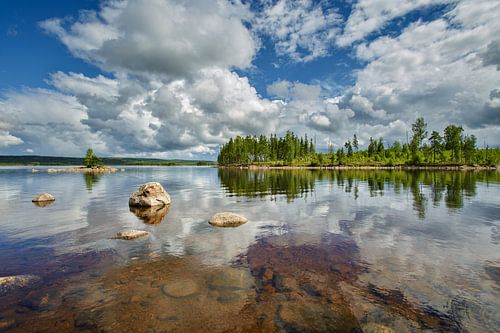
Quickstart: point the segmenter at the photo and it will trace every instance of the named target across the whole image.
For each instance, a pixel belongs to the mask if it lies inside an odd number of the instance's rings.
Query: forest
[[[260,165],[283,166],[333,166],[337,165],[354,166],[395,166],[412,165],[419,166],[426,165],[430,166],[449,165],[475,165],[492,166],[500,163],[500,148],[478,147],[477,138],[473,135],[466,135],[462,126],[450,124],[442,132],[432,131],[429,135],[424,118],[420,117],[412,125],[411,138],[404,143],[396,141],[391,144],[386,144],[383,138],[370,138],[366,150],[360,149],[357,134],[353,134],[353,138],[340,145],[330,144],[326,152],[317,152],[312,138],[298,136],[294,133],[288,130],[283,138],[273,134],[268,137],[264,135],[231,138],[228,142],[221,146],[217,161],[221,165]]]
[[[76,157],[38,156],[40,155],[0,155],[0,166],[9,166],[22,165],[37,166],[41,165],[46,166],[59,166],[72,165],[79,166],[86,164],[84,159]],[[100,158],[100,162],[105,165],[122,166],[132,165],[137,166],[191,166],[214,165],[216,164],[211,161],[199,160],[182,160],[178,159],[166,160],[161,159],[139,158],[104,157]]]

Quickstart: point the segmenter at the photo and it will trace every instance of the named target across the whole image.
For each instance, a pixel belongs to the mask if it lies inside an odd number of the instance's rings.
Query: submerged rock
[[[32,275],[15,275],[11,276],[0,277],[0,295],[4,294],[12,290],[21,288],[26,287],[38,281],[39,277]]]
[[[347,307],[339,307],[312,302],[285,302],[280,305],[278,314],[281,325],[285,331],[298,332],[360,332],[358,323],[356,319]]]
[[[34,197],[33,196],[32,202],[48,202],[55,201],[55,197],[49,193],[42,193],[40,194],[39,194]]]
[[[242,269],[236,269],[233,268],[229,269],[225,269],[218,272],[211,276],[208,281],[208,286],[212,289],[231,289],[235,290],[239,289],[246,290],[254,287],[254,279],[248,270]]]
[[[129,210],[145,223],[150,224],[157,224],[161,223],[167,214],[170,208],[170,205],[162,205],[164,206],[144,207],[139,207],[129,206]]]
[[[142,230],[123,230],[125,231],[118,232],[114,238],[116,239],[131,240],[149,235],[149,232]]]
[[[188,279],[184,279],[182,280],[176,281],[165,284],[162,288],[163,293],[169,297],[178,298],[182,298],[191,296],[198,293],[199,289],[198,285],[195,281]]]
[[[243,224],[247,222],[248,220],[244,217],[240,215],[234,213],[228,212],[223,212],[215,214],[209,221],[209,224],[220,227],[235,227]]]
[[[171,200],[169,194],[165,190],[161,184],[157,182],[151,182],[143,185],[136,191],[133,193],[129,199],[129,206],[136,207],[144,207],[161,206],[170,204]]]

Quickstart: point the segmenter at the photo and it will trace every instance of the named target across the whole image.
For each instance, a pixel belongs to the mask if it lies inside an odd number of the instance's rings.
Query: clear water
[[[500,328],[500,174],[495,172],[311,171],[306,170],[270,171],[229,170],[205,167],[133,167],[113,174],[95,175],[63,173],[31,172],[31,168],[0,168],[0,277],[27,274],[38,277],[22,288],[14,288],[0,292],[0,331],[105,331],[109,332],[138,331],[270,331],[389,332],[448,331],[495,332]],[[139,185],[151,181],[161,182],[173,198],[165,217],[146,215],[129,211],[128,197]],[[206,223],[212,215],[223,210],[243,214],[250,222],[236,228],[215,228]],[[129,241],[111,239],[118,231],[131,228],[150,231],[150,237]],[[35,206],[30,199],[39,192],[52,192],[57,201],[45,207]]]

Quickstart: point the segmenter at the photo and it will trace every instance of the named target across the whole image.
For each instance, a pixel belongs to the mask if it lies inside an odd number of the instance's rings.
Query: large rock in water
[[[209,224],[220,227],[235,227],[243,224],[247,222],[248,220],[244,217],[240,215],[234,213],[228,212],[223,212],[215,214],[209,221]]]
[[[55,200],[54,196],[48,193],[43,193],[39,194],[34,197],[33,196],[32,202],[46,202],[53,201]]]
[[[136,191],[133,193],[129,199],[129,206],[136,207],[147,207],[167,205],[171,203],[171,200],[169,195],[165,190],[160,183],[156,182],[151,182],[143,185]]]

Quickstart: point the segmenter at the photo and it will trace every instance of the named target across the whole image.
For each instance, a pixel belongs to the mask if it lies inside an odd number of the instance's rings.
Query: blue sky
[[[463,125],[466,131],[493,146],[500,145],[500,39],[500,25],[496,22],[500,12],[499,1],[402,0],[350,1],[264,1],[238,2],[188,0],[183,2],[166,0],[100,1],[0,1],[0,154],[39,154],[79,156],[90,146],[102,155],[199,158],[214,159],[219,145],[235,135],[282,133],[288,130],[316,137],[319,149],[325,149],[331,143],[339,147],[356,132],[363,146],[372,137],[383,137],[386,144],[405,139],[415,118],[424,115],[430,130],[441,130],[449,123]]]

